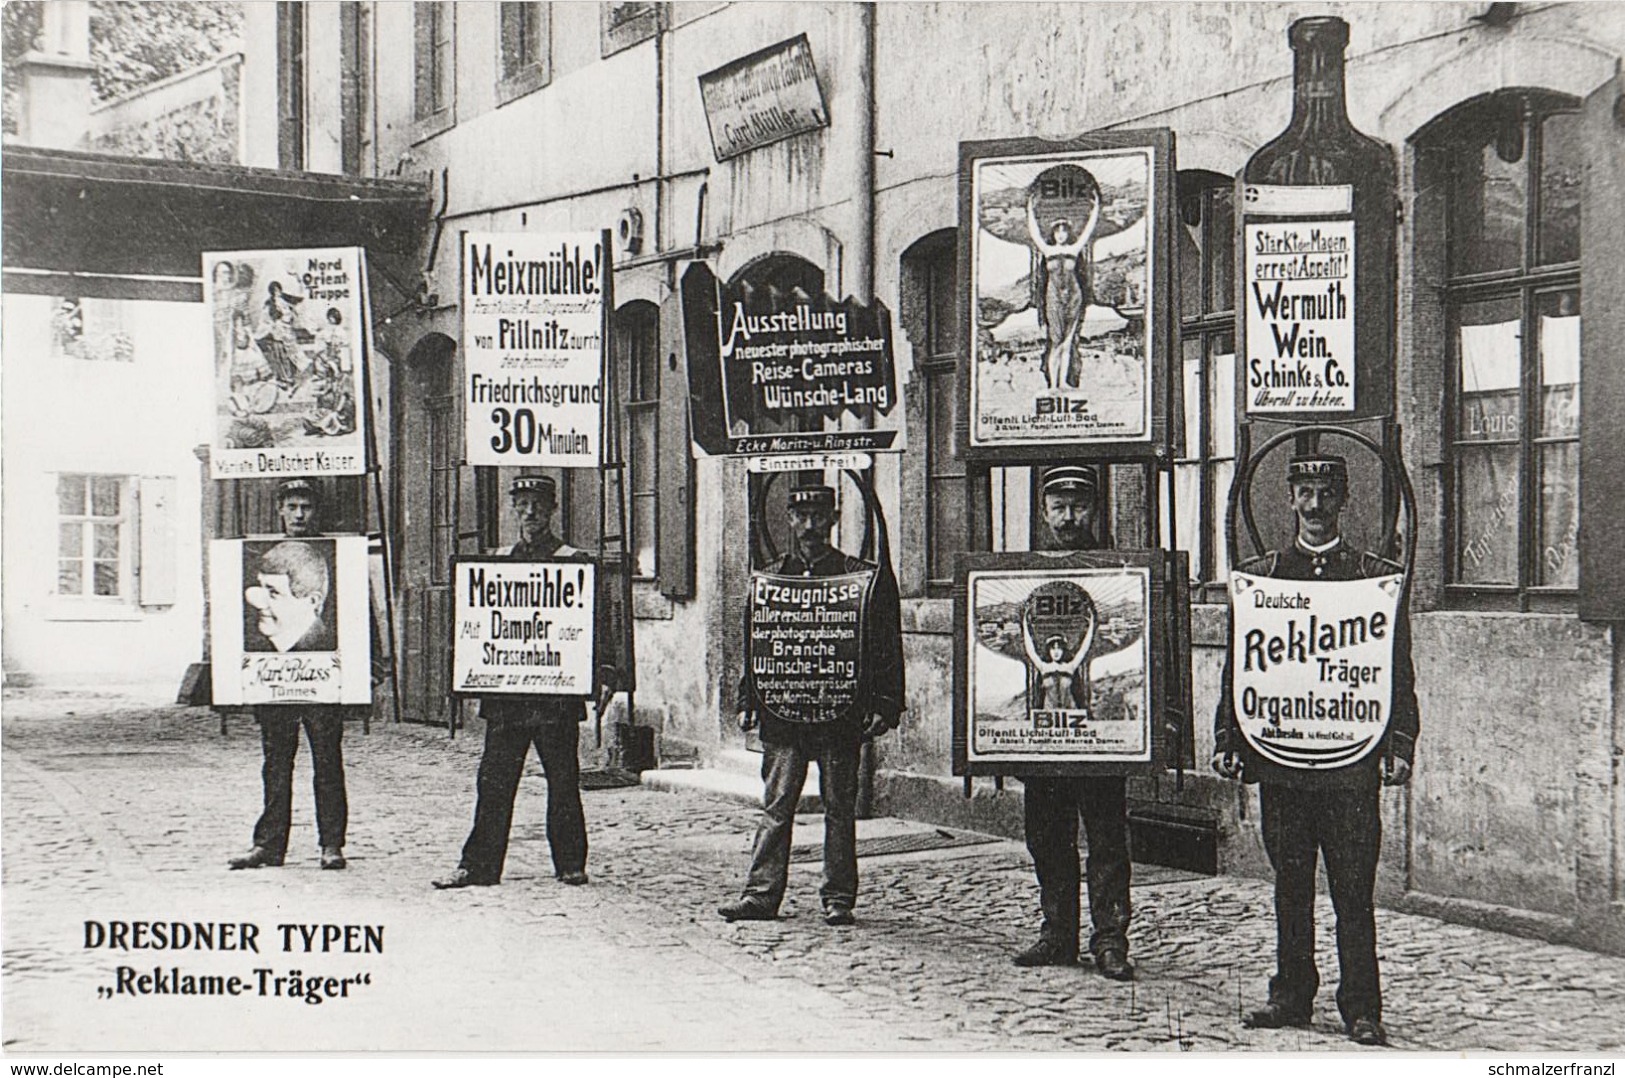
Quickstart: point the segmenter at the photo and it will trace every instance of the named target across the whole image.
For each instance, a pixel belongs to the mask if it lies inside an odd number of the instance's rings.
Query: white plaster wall
[[[201,659],[202,610],[200,469],[193,448],[207,439],[211,334],[201,304],[129,302],[123,324],[135,341],[135,361],[126,363],[51,357],[49,342],[52,297],[8,294],[3,297],[4,348],[3,441],[4,662],[6,674],[44,683],[163,681],[176,688],[187,664]],[[137,603],[71,602],[55,596],[57,540],[57,474],[62,472],[174,477],[176,497],[173,506],[175,604],[144,608]],[[138,534],[132,527],[125,535],[133,545]]]

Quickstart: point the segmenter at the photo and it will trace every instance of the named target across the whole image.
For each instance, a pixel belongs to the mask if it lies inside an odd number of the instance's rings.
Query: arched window
[[[1445,345],[1443,445],[1445,583],[1452,599],[1475,605],[1512,603],[1526,609],[1543,594],[1575,592],[1579,585],[1578,531],[1581,188],[1583,151],[1577,101],[1561,94],[1509,89],[1463,104],[1428,124],[1417,136],[1417,184],[1432,219],[1419,218],[1418,263],[1424,275],[1438,281]]]
[[[1215,585],[1213,600],[1222,599],[1222,578],[1228,573],[1224,508],[1234,471],[1235,445],[1234,180],[1218,173],[1192,170],[1179,173],[1179,292],[1181,375],[1183,379],[1185,455],[1176,461],[1174,472],[1178,545],[1191,553],[1190,570],[1194,583]]]

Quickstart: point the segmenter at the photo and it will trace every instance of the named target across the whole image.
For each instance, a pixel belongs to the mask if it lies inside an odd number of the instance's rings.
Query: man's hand
[[[1240,779],[1243,771],[1243,762],[1240,756],[1232,752],[1220,752],[1214,754],[1211,760],[1211,767],[1222,777],[1230,779]]]
[[[1398,757],[1389,757],[1384,760],[1380,776],[1383,786],[1402,786],[1407,784],[1411,775],[1412,768],[1408,762]]]
[[[747,709],[738,712],[736,718],[738,728],[743,732],[748,732],[757,728],[759,721],[756,711]]]
[[[889,731],[892,727],[890,721],[882,715],[877,713],[872,713],[863,720],[861,731],[864,737],[877,737]]]

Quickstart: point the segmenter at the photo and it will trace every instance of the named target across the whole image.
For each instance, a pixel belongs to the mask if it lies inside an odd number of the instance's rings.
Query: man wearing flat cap
[[[1267,1003],[1243,1016],[1243,1024],[1252,1028],[1307,1027],[1319,983],[1314,957],[1314,910],[1317,857],[1324,855],[1336,919],[1340,977],[1336,1000],[1349,1038],[1364,1045],[1385,1045],[1373,902],[1381,833],[1379,787],[1404,785],[1409,779],[1419,723],[1407,612],[1399,610],[1394,631],[1390,721],[1382,743],[1354,764],[1330,770],[1302,770],[1264,759],[1246,743],[1234,711],[1232,656],[1227,655],[1215,723],[1214,769],[1225,777],[1259,783],[1263,840],[1276,877],[1277,971],[1270,981]],[[1297,528],[1294,544],[1243,563],[1236,571],[1271,578],[1306,581],[1349,581],[1402,573],[1402,566],[1351,546],[1341,537],[1340,517],[1350,492],[1346,461],[1335,454],[1315,453],[1292,457],[1288,467],[1289,497]]]
[[[1131,980],[1135,972],[1128,958],[1128,929],[1131,913],[1126,781],[1123,776],[1072,777],[1017,775],[1024,785],[1024,831],[1039,885],[1042,919],[1039,940],[1015,957],[1014,964],[1024,967],[1076,964],[1080,948],[1080,875],[1077,845],[1080,814],[1087,840],[1086,873],[1092,929],[1088,947],[1101,974],[1113,980]],[[1058,465],[1044,471],[1041,493],[1045,520],[1056,549],[1081,551],[1101,548],[1095,528],[1100,483],[1094,468],[1081,465]]]
[[[300,729],[304,730],[311,752],[321,869],[340,870],[348,865],[344,855],[348,813],[342,750],[343,725],[350,705],[279,704],[254,707],[262,738],[263,811],[254,828],[252,848],[227,862],[235,870],[282,866],[285,859],[291,826],[293,773]],[[329,603],[330,573],[322,556],[300,540],[319,535],[320,494],[314,482],[298,477],[279,484],[276,504],[282,531],[290,539],[271,548],[260,561],[257,584],[247,589],[245,600],[258,611],[257,627],[264,640],[262,651],[331,651],[336,647],[330,622],[322,613]]]
[[[582,698],[549,696],[482,696],[479,710],[486,723],[484,747],[478,771],[474,822],[456,870],[432,883],[438,890],[499,884],[510,836],[515,797],[529,750],[534,747],[542,765],[547,785],[546,830],[556,878],[569,885],[586,884],[587,834],[579,787],[579,725],[587,716]],[[581,552],[553,533],[551,521],[557,502],[556,483],[547,476],[521,476],[512,483],[510,493],[520,541],[494,553],[520,561],[542,561],[579,557]]]
[[[719,908],[718,913],[727,920],[775,920],[787,887],[794,816],[810,761],[818,763],[824,814],[824,876],[820,892],[825,922],[832,926],[853,925],[858,886],[856,811],[862,743],[896,727],[903,707],[903,663],[899,601],[894,579],[882,568],[869,600],[863,634],[867,675],[850,718],[824,723],[786,723],[758,706],[748,675],[740,680],[736,723],[743,732],[759,728],[763,751],[763,811],[756,835],[750,868],[741,899]],[[875,570],[876,565],[848,555],[830,545],[829,536],[836,519],[835,491],[825,485],[800,485],[790,491],[787,512],[792,548],[764,570],[771,575],[798,577],[829,577]]]

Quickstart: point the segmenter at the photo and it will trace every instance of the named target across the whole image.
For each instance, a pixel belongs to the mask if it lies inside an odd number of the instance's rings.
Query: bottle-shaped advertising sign
[[[1287,129],[1253,155],[1241,173],[1237,195],[1240,263],[1237,329],[1244,351],[1237,378],[1246,419],[1329,421],[1388,415],[1392,412],[1395,274],[1396,180],[1391,148],[1355,130],[1346,113],[1343,54],[1348,40],[1348,23],[1331,16],[1294,21],[1288,35],[1294,54],[1294,108]]]

